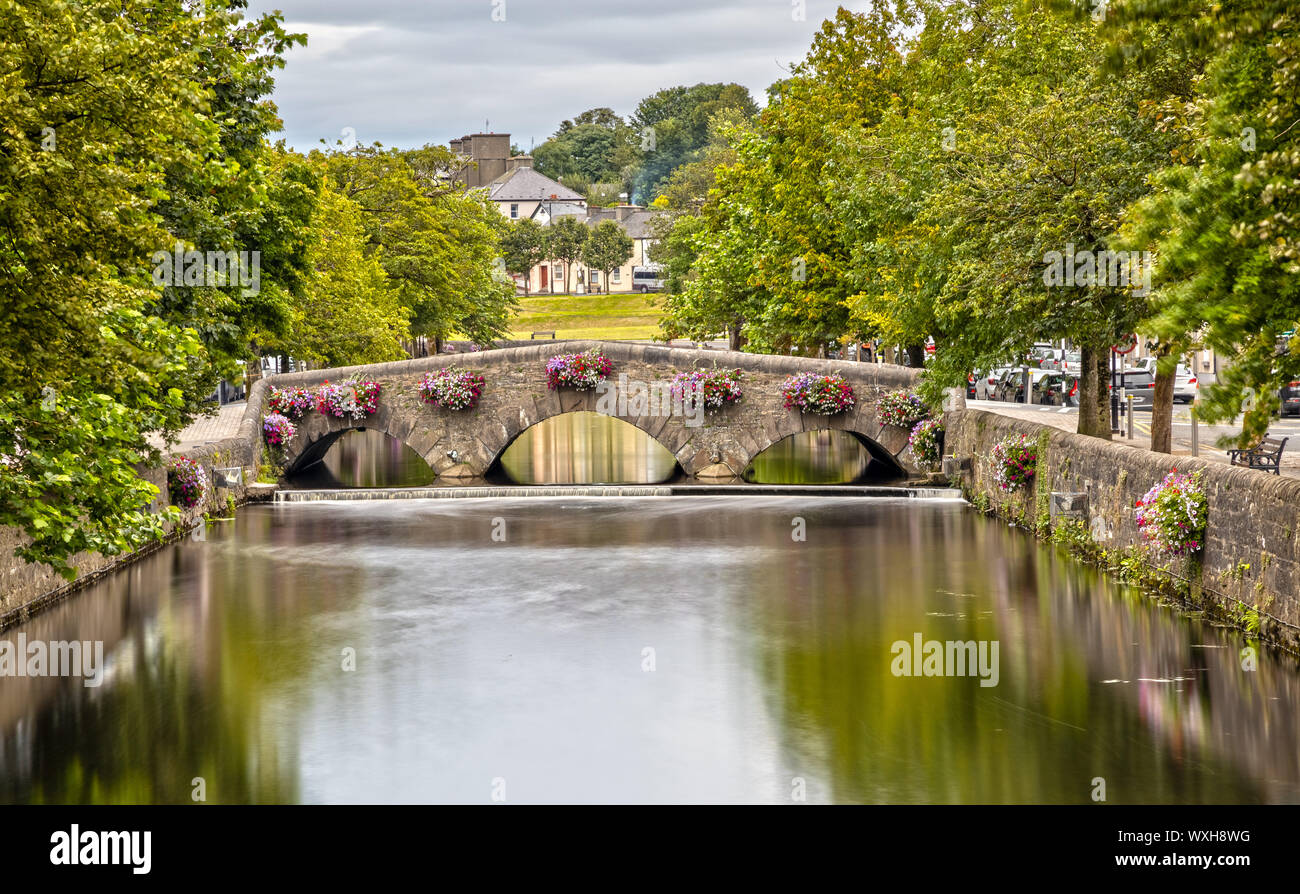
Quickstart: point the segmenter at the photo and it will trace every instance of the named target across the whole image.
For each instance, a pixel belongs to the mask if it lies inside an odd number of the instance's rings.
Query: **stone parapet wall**
[[[1155,574],[1168,574],[1220,610],[1225,618],[1240,621],[1247,610],[1259,610],[1270,637],[1294,649],[1300,647],[1300,481],[1198,459],[1157,453],[978,410],[957,410],[946,414],[945,453],[972,462],[962,474],[964,490],[973,502],[987,505],[1007,516],[1040,528],[1050,508],[1051,492],[1085,493],[1087,534],[1098,549],[1139,555]],[[1201,470],[1209,508],[1205,545],[1198,560],[1164,559],[1143,552],[1134,514],[1135,502],[1172,469],[1181,473]],[[1037,438],[1040,449],[1035,484],[1029,492],[1005,493],[998,489],[989,456],[994,444],[1014,433]]]

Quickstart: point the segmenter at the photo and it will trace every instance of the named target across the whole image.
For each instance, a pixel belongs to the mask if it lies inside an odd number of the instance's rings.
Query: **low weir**
[[[959,501],[963,499],[960,491],[952,488],[871,486],[867,485],[689,485],[580,485],[546,486],[457,486],[414,488],[357,488],[314,490],[279,490],[273,500],[278,503],[356,500],[557,497],[624,497],[721,496],[860,497],[923,500]]]

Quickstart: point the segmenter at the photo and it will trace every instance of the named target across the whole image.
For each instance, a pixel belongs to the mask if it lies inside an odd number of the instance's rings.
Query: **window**
[[[617,268],[612,271],[611,277],[612,283],[621,283],[621,268]]]
[[[516,203],[510,205],[510,217],[513,219],[518,219],[519,215],[519,205]]]

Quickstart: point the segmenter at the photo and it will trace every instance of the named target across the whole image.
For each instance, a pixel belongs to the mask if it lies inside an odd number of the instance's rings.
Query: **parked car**
[[[995,400],[994,392],[1001,378],[1011,368],[1007,367],[998,367],[986,372],[980,371],[975,374],[975,398],[981,400]]]
[[[1128,369],[1121,373],[1121,386],[1126,394],[1134,396],[1133,405],[1134,409],[1152,409],[1154,402],[1154,375],[1146,369]]]
[[[1175,402],[1191,403],[1196,399],[1199,388],[1199,380],[1196,374],[1187,366],[1179,364],[1176,371],[1174,390],[1174,398]]]
[[[992,386],[989,399],[999,401],[1010,401],[1015,400],[1021,386],[1023,375],[1023,371],[1019,368],[1008,368],[1003,370],[997,378],[997,382]]]
[[[1054,356],[1041,362],[1042,368],[1069,373],[1076,376],[1079,374],[1081,366],[1081,356],[1080,352],[1058,350]]]
[[[1300,415],[1300,381],[1291,381],[1279,391],[1281,416]]]
[[[1031,384],[1033,403],[1057,406],[1077,406],[1078,390],[1078,380],[1076,376],[1063,372],[1051,372]]]
[[[1023,402],[1024,369],[1020,368],[1006,370],[995,389],[993,399],[1002,401]],[[1029,368],[1031,395],[1035,403],[1039,402],[1039,396],[1042,392],[1043,382],[1053,375],[1053,371],[1033,368]]]

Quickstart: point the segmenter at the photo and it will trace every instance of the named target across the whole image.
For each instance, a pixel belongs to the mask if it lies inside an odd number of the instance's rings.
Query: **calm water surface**
[[[793,778],[805,779],[809,802],[1089,802],[1092,778],[1105,777],[1109,802],[1300,802],[1300,678],[1294,660],[1264,653],[1256,673],[1240,669],[1241,638],[1177,615],[960,504],[895,500],[678,497],[630,500],[530,499],[312,503],[249,507],[201,541],[170,546],[0,638],[104,640],[110,668],[99,689],[70,680],[0,679],[0,802],[189,802],[193,777],[205,778],[209,802],[488,802],[499,779],[509,802],[790,802]],[[1001,678],[985,689],[974,678],[893,676],[891,644],[919,632],[927,639],[998,640]],[[793,541],[794,519],[803,519],[807,541]]]

